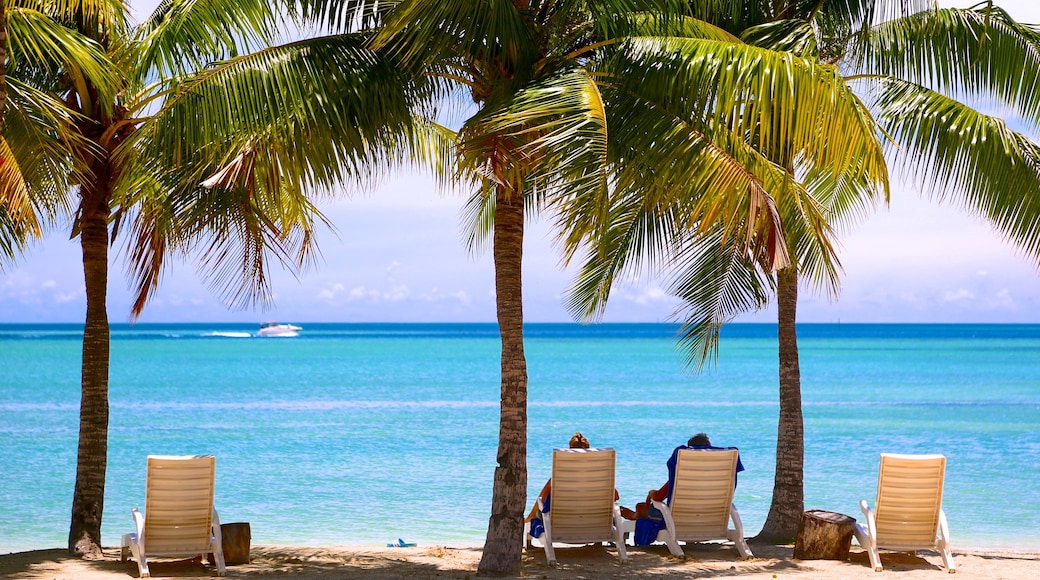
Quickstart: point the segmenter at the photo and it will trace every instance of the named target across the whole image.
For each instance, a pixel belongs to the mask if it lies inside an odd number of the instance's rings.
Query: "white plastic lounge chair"
[[[215,456],[148,456],[145,510],[144,515],[135,507],[132,512],[136,531],[122,536],[121,559],[125,563],[129,551],[138,564],[141,578],[150,576],[146,557],[156,555],[169,556],[214,554],[219,577],[226,575],[219,518],[214,506]]]
[[[867,521],[866,526],[857,523],[855,533],[858,543],[868,551],[871,564],[875,571],[883,571],[878,548],[912,552],[918,549],[931,549],[939,552],[949,573],[956,572],[949,543],[950,539],[946,516],[941,507],[946,459],[943,455],[907,455],[881,453],[876,506],[872,511],[865,500],[859,502]]]
[[[538,506],[542,514],[544,533],[540,540],[543,544],[549,566],[555,566],[557,562],[552,543],[583,544],[605,542],[613,542],[617,549],[620,562],[624,564],[628,559],[623,538],[621,513],[615,497],[615,450],[608,448],[594,449],[554,449],[553,454],[550,506],[547,513],[539,497]]]
[[[734,493],[735,477],[739,451],[735,449],[724,450],[702,449],[681,449],[678,453],[670,504],[654,500],[652,505],[662,512],[666,527],[658,532],[657,541],[665,542],[673,555],[680,558],[686,558],[678,542],[698,542],[725,539],[732,541],[743,559],[753,556],[744,538],[742,522],[736,507],[732,503]],[[734,528],[727,527],[731,519]]]

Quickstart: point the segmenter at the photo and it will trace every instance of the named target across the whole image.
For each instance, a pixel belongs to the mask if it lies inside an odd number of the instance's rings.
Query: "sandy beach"
[[[895,577],[904,580],[946,578],[939,555],[924,550],[914,555],[888,552],[881,555],[886,571],[877,574],[869,568],[866,553],[854,546],[848,562],[793,559],[791,547],[753,547],[757,557],[742,561],[732,546],[708,545],[687,546],[685,562],[670,556],[664,545],[629,549],[630,562],[620,566],[612,547],[557,548],[558,567],[550,569],[540,548],[524,552],[522,577],[551,579],[650,578],[666,580],[690,578],[812,579],[849,578],[875,579]],[[253,546],[250,563],[228,567],[227,578],[302,579],[358,578],[379,580],[400,578],[463,579],[475,577],[481,549],[421,545],[413,548]],[[118,548],[109,548],[103,560],[86,561],[70,558],[61,548],[0,555],[0,577],[29,580],[117,580],[139,576],[135,562],[120,563]],[[1024,579],[1040,577],[1040,554],[955,551],[958,578],[1001,579]],[[216,578],[216,569],[199,561],[158,559],[150,563],[152,578]]]

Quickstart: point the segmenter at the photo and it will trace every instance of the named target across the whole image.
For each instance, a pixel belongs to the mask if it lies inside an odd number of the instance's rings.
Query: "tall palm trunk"
[[[73,555],[90,558],[101,557],[101,532],[107,459],[109,412],[108,392],[110,335],[107,311],[109,193],[107,175],[107,163],[100,162],[95,165],[104,165],[93,184],[83,186],[81,196],[80,236],[85,283],[87,308],[82,351],[82,384],[79,438],[76,475],[68,548]]]
[[[794,266],[777,271],[777,278],[780,405],[774,486],[771,505],[763,529],[753,540],[766,543],[787,543],[794,540],[804,508],[803,471],[804,461],[804,440],[800,382],[800,367],[796,331],[796,314],[798,287],[798,275]]]
[[[527,371],[523,339],[522,283],[522,261],[524,218],[523,196],[499,186],[495,213],[493,235],[497,314],[502,346],[501,355],[501,395],[499,443],[493,489],[492,510],[486,540],[478,570],[479,575],[519,575],[523,540],[523,515],[526,502],[527,480]]]

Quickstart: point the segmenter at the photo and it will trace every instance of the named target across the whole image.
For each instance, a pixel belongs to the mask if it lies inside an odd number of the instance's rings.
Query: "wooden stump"
[[[249,523],[229,523],[225,524],[221,524],[222,546],[226,565],[247,564],[250,562],[250,552],[251,532]]]
[[[821,510],[809,510],[804,513],[797,533],[793,557],[800,559],[814,559],[847,560],[855,527],[856,519],[843,514]]]

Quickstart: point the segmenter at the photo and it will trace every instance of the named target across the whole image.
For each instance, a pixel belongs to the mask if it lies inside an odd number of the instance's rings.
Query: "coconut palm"
[[[12,45],[10,80],[12,99],[7,109],[4,146],[12,159],[3,168],[5,201],[20,195],[25,208],[50,210],[66,217],[82,247],[87,306],[84,331],[80,435],[69,544],[72,554],[99,556],[107,453],[109,334],[106,300],[110,243],[125,239],[129,275],[137,295],[131,316],[138,316],[159,282],[168,256],[199,254],[199,270],[230,305],[264,304],[270,295],[265,271],[272,256],[291,266],[302,265],[313,252],[313,228],[322,219],[307,195],[327,191],[350,176],[371,177],[405,146],[413,107],[405,100],[399,73],[362,46],[362,39],[345,33],[273,47],[269,41],[284,23],[275,4],[257,0],[165,1],[137,28],[127,26],[124,2],[25,2],[10,2],[27,10],[8,12]],[[23,34],[32,25],[39,29],[67,31],[97,52],[103,69],[84,75],[89,59],[55,57],[68,53],[23,49],[59,35]]]
[[[811,157],[819,180],[878,175],[881,157],[869,118],[862,112],[831,69],[785,54],[747,46],[735,47],[735,38],[717,27],[682,17],[682,3],[643,1],[431,1],[404,0],[381,14],[376,44],[409,71],[438,79],[446,102],[461,96],[476,102],[476,110],[461,124],[453,177],[473,188],[468,208],[474,245],[491,239],[496,277],[496,298],[502,344],[500,430],[490,521],[479,573],[514,574],[519,570],[523,513],[526,501],[527,374],[523,346],[522,280],[521,275],[523,229],[527,217],[541,211],[555,220],[568,256],[580,251],[587,233],[609,233],[613,208],[610,199],[639,199],[682,221],[672,221],[676,235],[690,240],[709,233],[770,271],[789,262],[776,199],[766,192],[790,189],[781,202],[798,207],[817,229],[806,233],[807,243],[825,242],[817,207],[801,203],[808,195],[785,171],[739,137],[722,144],[721,139],[755,129],[767,140],[785,127],[795,127],[797,139],[790,150]],[[728,75],[715,66],[696,70],[688,64],[708,58],[717,50],[726,51],[737,64],[781,70],[784,109],[771,107],[745,75]],[[694,81],[705,88],[696,103],[718,114],[698,116],[685,111],[692,98],[677,88]],[[742,97],[761,122],[754,127],[724,105]],[[848,144],[826,147],[813,139],[822,131],[836,143],[841,134]],[[834,107],[844,116],[831,117]]]
[[[1016,23],[989,2],[970,10],[922,9],[912,3],[861,1],[720,4],[707,1],[691,3],[695,15],[731,31],[742,43],[785,52],[836,70],[878,124],[876,147],[885,147],[889,159],[906,168],[940,200],[950,200],[989,220],[1012,241],[1032,255],[1040,257],[1040,232],[1033,226],[1040,217],[1040,149],[1026,137],[1009,129],[1001,119],[980,113],[962,100],[992,99],[1021,114],[1033,127],[1040,123],[1040,95],[1037,91],[1040,48],[1036,29]],[[777,297],[780,389],[780,412],[773,499],[759,541],[791,541],[803,512],[804,449],[796,327],[797,292],[804,279],[814,288],[836,296],[841,266],[833,250],[834,230],[804,221],[804,214],[782,210],[796,206],[780,203],[793,263],[773,274],[719,237],[676,238],[670,215],[658,215],[618,199],[614,232],[586,264],[575,288],[571,308],[583,316],[594,317],[602,308],[613,280],[648,259],[670,271],[669,290],[682,300],[685,321],[682,341],[694,366],[714,359],[720,326],[738,314],[764,306],[773,293]],[[847,227],[866,215],[875,201],[887,197],[887,174],[864,173],[821,178],[805,166],[806,156],[784,144],[791,137],[783,131],[766,140],[753,140],[762,133],[749,118],[743,139],[768,159],[787,170],[790,185],[803,187],[809,196],[802,201],[819,209],[816,217],[833,226]],[[756,81],[766,84],[776,71],[760,69]],[[738,103],[727,103],[738,117],[751,117]],[[843,141],[820,135],[821,144],[840,147]],[[798,234],[818,230],[827,235],[817,240]],[[704,85],[689,84],[687,91],[698,95]],[[719,66],[739,66],[720,59]]]

